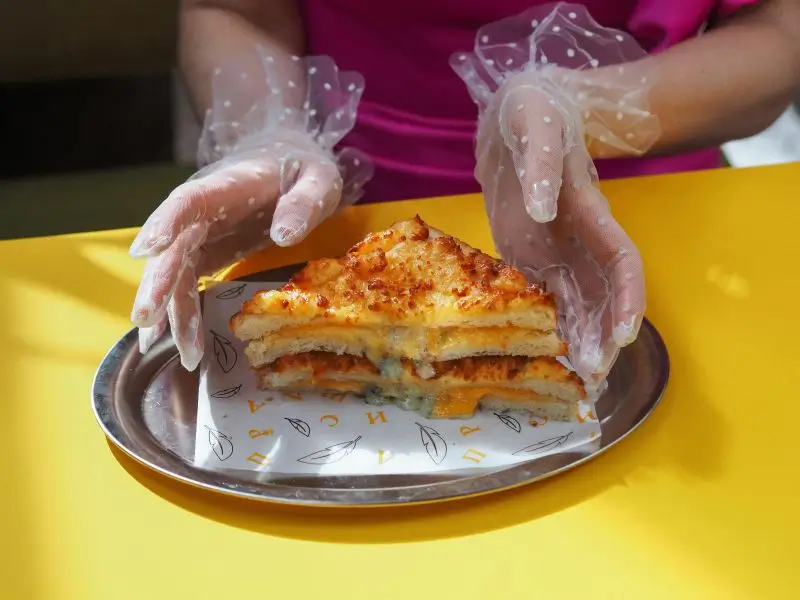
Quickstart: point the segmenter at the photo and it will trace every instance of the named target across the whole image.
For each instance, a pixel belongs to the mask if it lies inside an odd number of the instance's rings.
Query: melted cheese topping
[[[343,324],[426,324],[436,326],[461,323],[471,318],[494,324],[511,324],[551,331],[556,325],[555,303],[552,295],[546,293],[540,285],[528,283],[520,271],[447,235],[436,235],[418,218],[398,223],[386,231],[371,234],[341,258],[312,261],[280,290],[258,292],[231,321],[233,331],[246,328],[241,321],[248,316],[273,316],[281,320],[264,326],[271,330],[283,326],[288,321],[308,321],[319,317]]]

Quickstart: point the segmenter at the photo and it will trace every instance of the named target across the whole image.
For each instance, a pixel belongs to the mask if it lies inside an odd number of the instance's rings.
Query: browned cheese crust
[[[257,292],[231,320],[231,328],[241,339],[252,339],[285,326],[324,320],[327,324],[385,326],[396,324],[441,327],[449,326],[518,326],[545,331],[553,330],[556,324],[555,301],[540,285],[528,283],[520,271],[449,236],[428,227],[419,217],[397,223],[386,231],[370,234],[341,258],[312,261],[279,290]],[[259,317],[259,326],[246,325],[248,317]]]

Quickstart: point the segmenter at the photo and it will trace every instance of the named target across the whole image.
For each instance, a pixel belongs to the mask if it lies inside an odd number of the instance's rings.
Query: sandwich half
[[[312,261],[279,290],[259,291],[231,319],[231,331],[246,344],[245,354],[261,388],[297,392],[347,392],[373,403],[391,402],[433,418],[469,418],[480,406],[494,410],[520,410],[553,419],[569,420],[586,394],[580,378],[557,360],[569,350],[556,332],[556,301],[539,285],[527,282],[520,271],[432,228],[418,217],[397,223],[385,231],[370,234],[341,258]]]

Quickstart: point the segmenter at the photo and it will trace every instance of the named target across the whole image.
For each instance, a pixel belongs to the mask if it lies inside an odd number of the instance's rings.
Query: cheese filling
[[[290,386],[292,390],[331,391],[354,394],[363,398],[366,403],[377,406],[393,404],[405,410],[416,412],[427,418],[471,418],[484,398],[502,398],[503,402],[511,408],[515,404],[571,404],[557,398],[539,394],[531,390],[489,386],[433,391],[406,385],[401,387],[388,383],[384,385],[324,378],[300,381]]]
[[[249,343],[246,352],[251,365],[255,367],[270,363],[281,355],[294,354],[312,351],[325,351],[366,357],[376,364],[387,357],[400,356],[422,362],[432,362],[468,356],[489,355],[558,356],[566,354],[566,347],[554,331],[544,332],[515,327],[433,328],[406,327],[376,328],[320,325],[307,325],[283,328]]]

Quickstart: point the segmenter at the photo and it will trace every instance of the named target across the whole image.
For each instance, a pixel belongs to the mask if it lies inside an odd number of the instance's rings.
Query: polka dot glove
[[[544,281],[558,299],[560,331],[570,346],[570,361],[586,382],[602,385],[620,350],[636,338],[645,308],[645,287],[642,260],[636,247],[611,214],[608,202],[597,187],[597,175],[590,154],[600,156],[615,148],[631,153],[644,152],[659,135],[657,119],[649,113],[646,99],[650,83],[635,62],[646,55],[628,34],[600,27],[582,6],[561,3],[547,15],[538,8],[480,29],[473,54],[455,54],[450,63],[467,85],[480,110],[476,154],[476,176],[482,186],[495,244],[500,255],[535,280]]]
[[[271,243],[284,247],[297,243],[341,205],[359,200],[362,186],[372,175],[371,167],[364,157],[347,148],[335,155],[333,148],[352,127],[364,82],[358,74],[340,72],[329,58],[292,59],[291,72],[304,78],[273,77],[272,60],[259,49],[258,60],[249,59],[214,73],[214,102],[206,120],[198,154],[203,168],[174,190],[147,220],[131,246],[130,255],[147,259],[132,311],[132,320],[139,328],[140,352],[145,352],[169,328],[185,368],[195,370],[204,352],[200,299],[197,288],[198,277],[212,273]],[[251,81],[265,90],[248,96],[258,100],[237,106]]]

